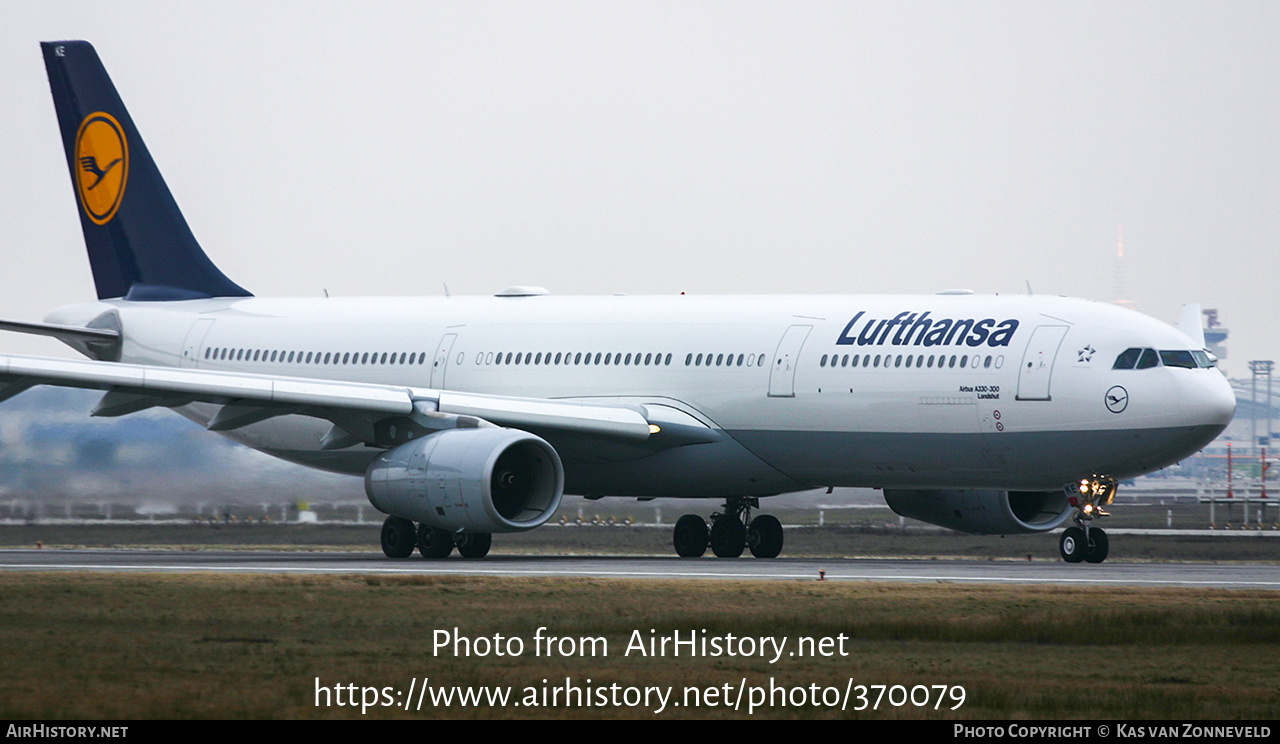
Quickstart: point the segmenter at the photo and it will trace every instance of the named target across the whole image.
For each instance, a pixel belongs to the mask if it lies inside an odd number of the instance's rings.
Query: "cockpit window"
[[[1127,369],[1133,369],[1141,355],[1142,349],[1136,348],[1129,348],[1120,354],[1117,358],[1113,366],[1114,370]]]
[[[1191,352],[1184,350],[1163,350],[1159,352],[1162,361],[1165,366],[1193,369],[1197,367],[1196,361]]]
[[[1130,348],[1120,354],[1113,365],[1113,370],[1128,369],[1147,369],[1161,366],[1193,369],[1198,368],[1213,368],[1217,360],[1210,354],[1202,350],[1162,350],[1158,352],[1152,349]]]

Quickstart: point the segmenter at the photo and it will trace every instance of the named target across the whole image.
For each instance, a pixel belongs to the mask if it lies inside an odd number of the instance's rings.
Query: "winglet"
[[[145,301],[252,296],[217,269],[196,241],[93,47],[86,41],[41,42],[50,85],[99,299],[121,298]]]
[[[1201,306],[1197,303],[1191,303],[1183,306],[1182,312],[1177,325],[1177,329],[1186,335],[1192,340],[1195,349],[1203,349],[1207,348],[1203,331]]]

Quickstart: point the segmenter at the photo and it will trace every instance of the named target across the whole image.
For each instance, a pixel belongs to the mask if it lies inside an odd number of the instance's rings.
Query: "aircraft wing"
[[[562,431],[632,440],[648,439],[651,423],[636,409],[559,400],[486,395],[388,385],[80,360],[0,355],[0,402],[38,384],[104,390],[105,394],[92,414],[96,416],[119,416],[154,407],[176,407],[198,402],[222,406],[206,426],[213,431],[231,430],[280,415],[299,414],[330,420],[340,431],[330,432],[334,442],[376,444],[378,421],[400,416],[431,425],[468,417],[497,425]]]

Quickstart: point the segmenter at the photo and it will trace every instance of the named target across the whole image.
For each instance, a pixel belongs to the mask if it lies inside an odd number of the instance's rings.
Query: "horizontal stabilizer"
[[[117,341],[121,335],[119,331],[108,329],[91,328],[44,323],[0,319],[0,330],[31,334],[48,336],[60,339],[71,339],[87,341],[104,342]]]
[[[118,327],[92,327],[70,326],[58,324],[0,319],[0,331],[7,331],[51,337],[62,341],[73,348],[93,358],[104,360],[118,360],[122,341],[122,334]],[[116,322],[114,315],[108,315],[103,322]]]

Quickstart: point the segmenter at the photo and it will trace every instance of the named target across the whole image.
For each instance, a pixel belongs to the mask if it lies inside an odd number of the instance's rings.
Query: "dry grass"
[[[963,685],[968,699],[957,712],[903,708],[853,714],[821,708],[772,708],[757,714],[777,717],[1142,718],[1280,718],[1280,687],[1274,669],[1280,642],[1280,593],[1260,591],[1176,590],[888,585],[808,582],[636,581],[435,577],[328,577],[46,573],[0,575],[0,718],[276,718],[361,717],[358,707],[315,707],[315,683],[407,688],[412,677],[446,685],[535,685],[570,677],[580,684],[677,685],[767,684],[838,686],[847,684]],[[622,655],[631,631],[651,628],[781,638],[847,636],[847,656],[811,659],[784,658],[774,665],[758,658],[646,658]],[[369,709],[368,717],[651,717],[644,708],[462,708],[440,710]],[[432,654],[432,632],[456,627],[467,636],[517,635],[527,642],[522,657],[457,658]],[[557,635],[604,636],[610,641],[608,658],[533,657],[531,640],[540,625]],[[661,717],[744,716],[728,709],[668,708]]]

